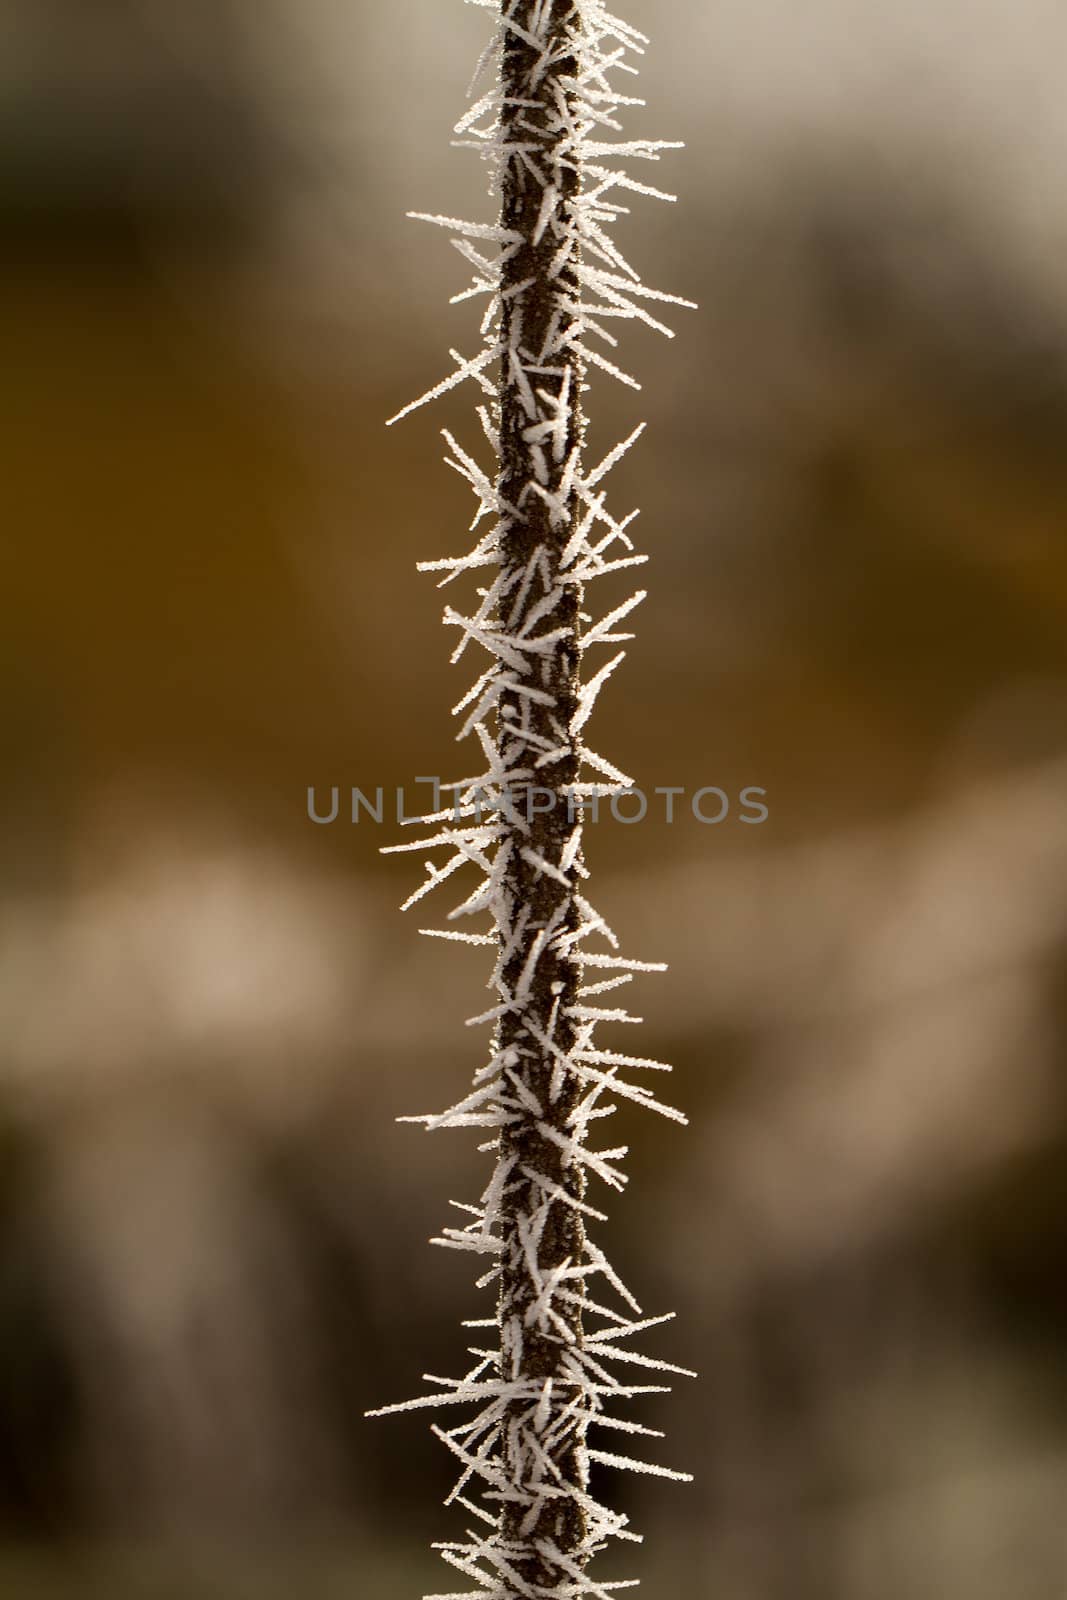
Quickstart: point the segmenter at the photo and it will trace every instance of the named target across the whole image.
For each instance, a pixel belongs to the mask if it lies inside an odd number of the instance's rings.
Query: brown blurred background
[[[419,1392],[421,1371],[461,1371],[461,1317],[483,1314],[467,1267],[423,1243],[485,1172],[471,1141],[394,1126],[394,1117],[449,1104],[481,1058],[461,1019],[480,1008],[486,953],[429,945],[397,911],[418,866],[377,857],[399,830],[307,821],[307,786],[390,786],[468,770],[446,714],[468,679],[447,669],[438,595],[413,564],[460,548],[470,508],[438,458],[442,424],[475,442],[465,397],[385,433],[383,420],[448,370],[447,347],[476,341],[461,263],[407,209],[488,215],[484,170],[448,143],[486,20],[455,0],[12,0],[0,15],[0,311],[3,359],[0,704],[7,778],[0,796],[0,1593],[29,1600],[404,1597],[450,1586],[425,1547],[458,1529],[441,1507],[450,1467],[421,1418],[364,1423],[363,1409]],[[589,844],[600,904],[636,954],[672,964],[635,994],[648,1054],[673,1058],[690,1131],[633,1120],[631,1185],[607,1236],[649,1311],[679,1310],[660,1348],[703,1375],[646,1412],[693,1486],[619,1490],[649,1543],[604,1576],[643,1576],[651,1595],[733,1600],[1052,1600],[1067,1575],[1067,1296],[1067,452],[1067,105],[1061,89],[1067,18],[1046,0],[903,0],[887,15],[855,0],[632,1],[625,13],[655,34],[635,128],[688,141],[660,180],[683,195],[677,210],[643,205],[619,232],[651,282],[700,301],[673,347],[637,333],[626,342],[645,394],[594,391],[594,449],[647,416],[651,430],[615,477],[618,508],[641,502],[650,591],[628,665],[603,696],[595,744],[643,784],[766,788],[767,824],[600,826]]]

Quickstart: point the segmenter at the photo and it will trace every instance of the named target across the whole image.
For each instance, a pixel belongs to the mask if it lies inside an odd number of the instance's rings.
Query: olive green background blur
[[[452,1101],[482,1057],[462,1018],[482,1008],[486,954],[424,942],[396,907],[417,882],[418,863],[378,857],[399,828],[309,822],[305,796],[466,773],[447,713],[469,681],[448,667],[440,597],[413,563],[461,549],[471,508],[441,461],[440,426],[476,445],[469,395],[383,428],[478,339],[459,258],[406,210],[491,216],[484,169],[448,144],[487,19],[454,0],[10,0],[0,14],[0,563],[6,620],[0,636],[0,952],[0,1594],[32,1600],[396,1599],[450,1586],[426,1547],[450,1531],[448,1459],[420,1418],[364,1422],[364,1409],[419,1393],[422,1371],[462,1371],[462,1317],[484,1314],[467,1266],[424,1242],[486,1170],[471,1140],[394,1124]],[[687,141],[652,177],[682,196],[676,208],[638,200],[619,237],[652,284],[697,299],[671,345],[639,330],[624,341],[643,394],[593,386],[593,449],[605,451],[642,416],[651,428],[613,480],[652,560],[630,660],[601,698],[595,745],[643,785],[767,789],[768,822],[599,824],[588,841],[598,903],[637,956],[671,963],[633,992],[647,1054],[673,1059],[689,1130],[624,1115],[633,1175],[605,1236],[649,1312],[679,1311],[659,1349],[702,1375],[646,1409],[692,1486],[619,1485],[647,1546],[602,1564],[666,1600],[1053,1600],[1067,1574],[1067,1298],[1067,368],[1065,16],[1043,0],[901,0],[887,17],[859,0],[633,0],[625,14],[654,34],[635,130]]]

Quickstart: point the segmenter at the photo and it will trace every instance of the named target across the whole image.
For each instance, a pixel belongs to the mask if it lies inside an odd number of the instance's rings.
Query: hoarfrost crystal
[[[591,1179],[621,1191],[626,1147],[593,1148],[595,1129],[624,1099],[677,1121],[686,1120],[632,1075],[669,1070],[663,1063],[596,1045],[598,1025],[640,1020],[598,998],[661,966],[619,955],[617,939],[586,897],[582,841],[582,799],[625,790],[631,780],[585,742],[594,702],[625,652],[585,670],[584,653],[631,639],[620,627],[645,597],[641,589],[597,619],[585,610],[587,585],[641,561],[628,532],[637,512],[617,520],[599,485],[643,431],[640,427],[595,466],[585,465],[582,403],[591,366],[636,389],[638,384],[602,351],[618,343],[608,323],[633,319],[670,334],[646,305],[690,303],[645,287],[606,231],[622,210],[619,191],[673,199],[617,168],[620,160],[655,161],[670,144],[617,138],[619,109],[640,103],[614,86],[646,39],[594,0],[466,0],[497,13],[497,25],[456,132],[492,163],[501,203],[495,224],[422,216],[447,230],[475,276],[458,300],[484,298],[483,348],[471,358],[451,351],[454,370],[400,416],[470,380],[489,398],[477,411],[493,460],[485,468],[446,430],[447,461],[474,493],[476,542],[466,555],[421,563],[445,587],[464,576],[484,574],[473,609],[446,608],[445,625],[459,631],[453,662],[475,646],[483,655],[482,673],[455,708],[462,738],[475,739],[486,770],[457,786],[456,805],[420,819],[429,832],[396,850],[444,854],[406,903],[411,906],[469,866],[478,882],[428,936],[495,948],[494,1003],[470,1024],[493,1029],[489,1053],[468,1094],[449,1111],[418,1118],[428,1128],[487,1128],[496,1164],[478,1206],[460,1206],[465,1222],[444,1228],[435,1243],[487,1258],[480,1286],[495,1290],[497,1314],[466,1325],[497,1337],[469,1348],[474,1363],[463,1378],[425,1377],[435,1392],[384,1411],[474,1406],[474,1416],[434,1429],[461,1468],[450,1498],[472,1521],[464,1540],[437,1547],[473,1586],[455,1600],[605,1596],[631,1583],[595,1580],[588,1565],[610,1540],[640,1537],[590,1492],[590,1464],[679,1478],[687,1475],[600,1446],[600,1432],[657,1437],[655,1431],[617,1414],[620,1403],[664,1387],[624,1380],[616,1363],[664,1375],[684,1370],[631,1349],[628,1340],[668,1319],[646,1317],[586,1229],[606,1217],[586,1196]],[[487,932],[455,926],[469,918],[488,918]]]

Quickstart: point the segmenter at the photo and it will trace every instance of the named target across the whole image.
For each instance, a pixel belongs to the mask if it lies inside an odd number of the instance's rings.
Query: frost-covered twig
[[[488,770],[460,790],[454,811],[427,816],[426,850],[447,852],[409,904],[471,864],[479,881],[447,919],[490,918],[489,937],[453,927],[428,933],[496,946],[495,1003],[475,1022],[493,1026],[489,1058],[459,1105],[421,1120],[429,1127],[489,1128],[496,1160],[488,1187],[464,1226],[445,1228],[436,1243],[487,1257],[482,1285],[496,1288],[497,1315],[470,1325],[496,1331],[464,1379],[428,1379],[440,1392],[392,1408],[474,1406],[474,1417],[434,1430],[460,1462],[453,1496],[474,1521],[463,1542],[440,1546],[443,1557],[490,1598],[606,1596],[626,1584],[593,1580],[588,1563],[610,1538],[635,1539],[622,1517],[589,1493],[590,1462],[679,1478],[685,1475],[594,1445],[595,1429],[646,1435],[653,1431],[616,1414],[617,1403],[662,1387],[628,1382],[613,1371],[618,1362],[669,1373],[681,1370],[631,1350],[626,1341],[652,1325],[585,1229],[603,1215],[586,1197],[590,1178],[621,1190],[623,1148],[593,1149],[590,1134],[621,1098],[684,1121],[627,1074],[663,1064],[594,1045],[598,1022],[634,1018],[591,1001],[654,966],[593,947],[618,942],[584,895],[581,798],[595,782],[602,793],[629,780],[585,744],[585,730],[598,692],[623,656],[584,672],[583,653],[631,637],[614,631],[644,597],[642,590],[598,620],[585,611],[587,585],[641,559],[598,487],[641,429],[592,467],[585,462],[583,404],[589,365],[638,387],[601,349],[617,345],[609,323],[632,318],[669,332],[647,309],[647,302],[685,302],[645,287],[606,231],[620,209],[619,190],[672,198],[618,170],[620,159],[657,160],[664,143],[616,138],[619,107],[635,103],[613,84],[647,41],[595,0],[468,0],[497,12],[497,33],[480,69],[495,76],[456,128],[493,163],[500,194],[500,218],[490,225],[434,216],[475,271],[470,296],[486,296],[482,351],[470,359],[452,351],[456,369],[415,406],[471,379],[492,398],[478,413],[494,459],[485,469],[446,432],[449,464],[469,483],[487,528],[468,555],[424,563],[446,585],[468,572],[486,574],[470,615],[449,607],[444,620],[460,634],[453,660],[475,644],[490,664],[455,710],[482,749]]]

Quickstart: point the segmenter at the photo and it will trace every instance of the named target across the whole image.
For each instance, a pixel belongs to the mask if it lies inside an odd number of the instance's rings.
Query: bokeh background
[[[421,1418],[363,1422],[365,1408],[418,1393],[421,1371],[461,1371],[461,1317],[481,1314],[466,1264],[423,1243],[485,1172],[473,1142],[393,1122],[450,1103],[481,1057],[461,1019],[480,1008],[486,953],[430,945],[398,911],[418,864],[378,858],[398,829],[309,823],[307,786],[389,786],[467,770],[446,713],[467,682],[448,671],[439,597],[413,563],[462,547],[465,489],[439,464],[441,424],[474,441],[467,399],[382,427],[476,338],[459,259],[407,209],[489,216],[485,169],[448,145],[486,20],[455,0],[10,0],[0,13],[2,783],[0,806],[0,1593],[29,1600],[404,1597],[451,1586],[426,1546],[458,1529],[441,1507],[450,1467]],[[650,282],[700,301],[672,346],[637,331],[626,343],[644,395],[595,386],[594,449],[647,417],[650,432],[616,474],[616,504],[640,503],[650,591],[629,662],[600,702],[597,746],[645,785],[767,789],[767,823],[601,825],[589,841],[599,903],[637,955],[671,962],[668,976],[641,981],[645,1051],[673,1059],[690,1130],[627,1119],[633,1175],[608,1243],[650,1311],[679,1310],[659,1349],[703,1375],[646,1411],[694,1485],[620,1487],[647,1546],[612,1572],[692,1600],[1053,1600],[1067,1575],[1067,1295],[1067,198],[1066,13],[1050,0],[627,1],[627,15],[654,35],[634,129],[687,141],[662,174],[679,207],[642,205],[619,231]]]

